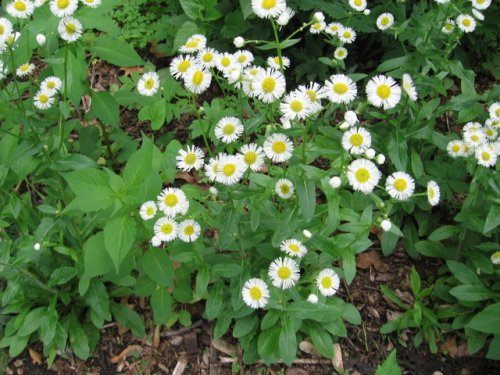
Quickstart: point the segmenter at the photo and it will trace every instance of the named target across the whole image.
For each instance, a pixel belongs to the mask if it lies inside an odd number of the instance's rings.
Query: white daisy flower
[[[154,201],[147,201],[141,205],[139,213],[142,219],[146,221],[151,219],[155,216],[157,211],[157,207]]]
[[[366,9],[367,5],[367,1],[365,0],[349,0],[349,5],[354,9],[358,11],[363,11]]]
[[[479,20],[482,21],[484,21],[485,17],[483,13],[482,13],[478,10],[473,8],[471,11],[474,17]]]
[[[40,85],[41,90],[49,92],[52,97],[54,95],[61,90],[62,86],[62,80],[55,76],[49,76],[42,81]]]
[[[76,10],[77,10],[78,6],[78,0],[51,0],[50,5],[50,9],[51,11],[55,16],[60,18],[73,15]]]
[[[141,95],[146,96],[152,96],[157,93],[160,87],[160,79],[159,75],[155,72],[147,72],[142,75],[138,81],[137,86],[138,91]]]
[[[369,160],[363,158],[352,161],[348,167],[347,176],[349,183],[355,191],[360,191],[366,194],[371,193],[375,187],[378,183],[381,177],[381,173],[373,162]]]
[[[333,269],[327,268],[321,271],[316,279],[316,283],[318,288],[320,292],[323,296],[332,296],[336,294],[340,286],[340,281],[339,277]]]
[[[392,228],[392,224],[390,220],[388,219],[384,219],[380,224],[380,226],[384,232],[388,232]]]
[[[346,48],[342,47],[337,47],[334,52],[334,58],[337,60],[343,60],[348,56],[348,52]]]
[[[283,11],[276,20],[276,23],[281,26],[284,26],[288,24],[290,20],[295,14],[295,12],[290,8],[285,6],[285,8]]]
[[[218,154],[218,155],[212,158],[210,158],[204,169],[206,177],[212,182],[216,180],[219,164],[219,158],[224,154]]]
[[[266,307],[269,299],[269,290],[267,284],[262,280],[258,278],[252,278],[245,282],[242,291],[242,297],[245,304],[254,309]]]
[[[358,123],[358,118],[355,112],[351,110],[352,111],[347,111],[344,115],[344,121],[348,123],[351,126],[356,125],[354,124]]]
[[[257,172],[261,170],[261,169],[264,164],[264,152],[261,147],[254,143],[243,145],[239,151],[239,153],[244,164],[248,167],[253,171]]]
[[[401,96],[401,88],[392,77],[381,75],[377,75],[371,79],[368,83],[366,87],[367,98],[369,102],[373,105],[377,107],[383,107],[385,110],[393,108],[399,103]]]
[[[439,203],[440,199],[440,188],[438,184],[434,181],[432,180],[427,183],[427,195],[428,201],[431,206],[435,206]]]
[[[285,257],[283,258],[278,258],[272,262],[269,268],[268,274],[272,281],[273,286],[284,289],[288,289],[293,287],[300,278],[300,270],[298,265],[295,261],[290,258]]]
[[[54,97],[48,92],[40,89],[34,97],[34,106],[41,110],[45,110],[49,108],[53,105],[54,101]]]
[[[356,85],[351,78],[343,74],[336,74],[331,76],[329,80],[325,82],[324,91],[330,101],[334,103],[343,104],[347,104],[351,102],[356,98],[357,94],[357,90]]]
[[[255,77],[253,82],[254,90],[259,99],[266,103],[270,103],[282,97],[285,92],[286,88],[286,82],[284,77],[279,71],[272,69],[268,69],[264,71],[259,71]]]
[[[254,56],[250,51],[246,50],[239,50],[233,55],[237,65],[242,68],[244,68],[250,65],[251,65],[254,60]]]
[[[280,60],[279,56],[275,56],[273,57],[271,56],[267,58],[266,62],[269,67],[273,69],[279,70],[280,68]],[[288,57],[282,56],[281,59],[282,65],[284,70],[290,66],[290,60]]]
[[[174,217],[178,214],[186,214],[189,208],[189,201],[184,193],[181,189],[177,188],[165,188],[162,192],[157,198],[157,205],[158,209],[164,213],[168,217]]]
[[[280,246],[280,250],[285,252],[286,253],[291,256],[298,256],[296,257],[301,258],[303,257],[307,254],[308,250],[306,246],[300,241],[296,239],[289,239],[281,242]]]
[[[483,127],[479,122],[467,122],[464,126],[462,130],[465,134],[465,132],[478,131],[482,131]]]
[[[77,41],[81,36],[83,32],[83,27],[80,21],[72,17],[64,17],[59,21],[58,28],[58,32],[61,38],[69,43]]]
[[[498,136],[498,132],[497,129],[490,125],[488,125],[483,128],[484,135],[485,134],[488,139],[488,140],[492,141],[496,140]]]
[[[321,12],[315,12],[313,15],[312,20],[315,22],[323,22],[325,19],[325,17],[323,13]]]
[[[280,198],[284,199],[288,199],[292,197],[294,192],[294,187],[293,182],[289,180],[284,178],[281,178],[276,182],[275,187],[275,191]]]
[[[350,152],[351,154],[358,155],[362,154],[366,151],[371,147],[371,134],[365,129],[360,127],[356,129],[356,127],[349,130],[343,135],[342,140],[342,145],[345,150]]]
[[[491,167],[495,166],[497,159],[497,154],[495,151],[494,147],[491,145],[486,143],[475,149],[475,157],[479,165],[481,165],[485,167]]]
[[[415,183],[413,178],[407,173],[398,171],[389,176],[386,181],[386,188],[389,195],[393,198],[397,200],[406,200],[411,197],[414,192],[415,188]]]
[[[321,100],[326,97],[323,89],[319,83],[314,82],[310,82],[307,86],[305,85],[300,85],[297,90],[299,92],[306,95],[311,105],[310,113],[315,113],[322,109]]]
[[[267,138],[264,143],[263,148],[266,155],[273,163],[280,163],[286,161],[292,157],[293,149],[294,149],[292,141],[285,135],[280,133],[274,133]]]
[[[500,263],[500,251],[496,251],[496,252],[492,254],[490,258],[492,263],[496,265],[499,265]]]
[[[205,48],[206,47],[207,39],[204,35],[200,34],[194,34],[188,38],[184,45],[180,46],[179,51],[182,53],[193,53],[201,50]]]
[[[4,17],[0,17],[0,43],[3,41],[12,33],[13,27],[12,23],[6,18]]]
[[[475,19],[471,16],[467,14],[460,14],[456,19],[456,23],[459,28],[465,33],[469,33],[474,31],[476,27],[476,23]]]
[[[464,156],[463,153],[464,144],[463,141],[457,140],[453,140],[447,143],[447,151],[449,155],[450,156],[454,158],[460,157]]]
[[[311,25],[309,30],[311,34],[319,34],[326,29],[326,23],[322,21],[323,22],[316,22]]]
[[[326,33],[332,36],[337,36],[339,35],[339,31],[343,29],[344,27],[341,23],[335,22],[328,24],[325,30]]]
[[[285,119],[294,120],[298,120],[306,118],[311,113],[310,111],[311,103],[307,96],[299,92],[295,91],[285,96],[280,104],[280,111]]]
[[[452,19],[447,19],[444,24],[444,25],[441,30],[442,32],[446,34],[450,34],[454,31],[455,25],[455,21]]]
[[[481,128],[477,130],[473,130],[465,131],[463,134],[463,140],[465,144],[469,147],[474,148],[474,149],[480,146],[486,142],[486,136]]]
[[[207,90],[211,83],[212,75],[211,73],[203,68],[196,66],[194,66],[187,71],[184,77],[184,83],[187,89],[191,92],[195,94],[199,94]]]
[[[34,71],[35,67],[36,66],[32,63],[25,63],[16,69],[16,74],[18,77],[22,77],[26,76],[30,74]]]
[[[196,62],[203,67],[208,69],[214,67],[216,64],[218,53],[215,49],[208,47],[199,51],[196,58]]]
[[[195,221],[191,219],[188,219],[178,224],[177,235],[182,241],[187,243],[192,242],[199,238],[201,232],[201,228],[199,224]]]
[[[190,55],[182,55],[174,58],[170,63],[169,70],[172,76],[177,79],[183,78],[186,74],[189,69],[193,67],[196,63],[194,58]]]
[[[257,95],[255,88],[256,88],[255,79],[258,73],[266,71],[263,68],[255,66],[250,67],[244,70],[243,75],[242,88],[244,93],[249,97],[256,97]]]
[[[193,169],[198,170],[202,168],[204,164],[204,157],[205,155],[202,149],[193,145],[187,147],[187,150],[180,149],[179,153],[176,157],[177,163],[177,167],[182,170],[188,172]]]
[[[81,0],[82,3],[87,6],[91,8],[96,8],[101,5],[102,0]]]
[[[500,119],[500,102],[495,102],[489,106],[488,110],[490,118],[495,119]]]
[[[394,22],[394,16],[390,13],[383,13],[377,18],[376,22],[376,26],[381,30],[385,30],[388,29],[393,26]]]
[[[230,143],[236,141],[240,137],[244,130],[244,127],[242,123],[238,118],[230,116],[231,117],[224,117],[218,121],[215,127],[215,136],[224,143]]]
[[[477,9],[482,10],[487,9],[491,4],[491,0],[471,0],[472,6]]]
[[[356,33],[352,28],[348,27],[342,27],[338,32],[338,37],[343,43],[350,44],[354,42],[356,38]]]
[[[216,181],[225,185],[233,185],[239,182],[243,175],[246,169],[246,165],[242,161],[240,157],[231,155],[224,155],[219,157],[218,162],[216,178]]]
[[[29,17],[33,14],[35,7],[32,1],[24,0],[15,0],[6,5],[6,10],[9,15],[14,18],[25,19]]]
[[[177,236],[177,231],[178,225],[176,221],[169,217],[163,217],[156,221],[153,229],[156,237],[162,241],[166,242],[174,240]]]
[[[225,52],[226,53],[218,54],[216,61],[216,66],[219,71],[224,72],[236,66],[236,61],[234,55],[229,53]]]
[[[251,4],[253,12],[260,18],[276,18],[286,9],[286,4],[285,0],[252,0]]]
[[[235,66],[223,72],[224,77],[225,77],[228,82],[229,83],[233,85],[237,88],[241,88],[242,84],[242,67],[238,65],[235,65]]]
[[[408,96],[410,100],[415,101],[418,99],[418,95],[412,79],[410,75],[405,73],[402,78],[402,86],[404,90]]]

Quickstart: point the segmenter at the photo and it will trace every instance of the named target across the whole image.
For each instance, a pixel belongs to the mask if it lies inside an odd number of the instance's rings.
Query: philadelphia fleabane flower
[[[311,34],[320,34],[321,32],[322,31],[326,29],[326,23],[322,21],[320,22],[316,22],[311,25],[309,30]]]
[[[156,215],[157,209],[157,207],[154,201],[147,201],[141,205],[139,213],[142,219],[144,220],[148,220],[152,219]]]
[[[487,9],[491,4],[491,0],[471,0],[472,6],[477,9],[482,10]]]
[[[246,50],[242,50],[235,52],[234,55],[233,55],[237,65],[242,68],[244,68],[250,65],[254,60],[254,56],[250,51]]]
[[[472,122],[467,122],[462,129],[463,133],[470,132],[482,131],[483,127],[479,122],[474,122],[470,121]]]
[[[294,192],[294,187],[292,181],[288,180],[289,179],[282,178],[277,181],[275,185],[275,191],[278,195],[280,198],[287,199],[291,198]]]
[[[340,30],[342,30],[344,26],[341,23],[335,22],[328,24],[324,32],[332,36],[338,36]]]
[[[464,156],[463,151],[464,146],[465,146],[463,141],[459,140],[453,140],[449,142],[448,141],[447,148],[448,155],[454,158]]]
[[[343,28],[339,29],[337,34],[339,39],[344,43],[349,44],[353,43],[355,41],[356,37],[356,33],[352,28],[348,27],[341,27]]]
[[[460,14],[456,19],[456,23],[459,28],[465,33],[469,33],[474,31],[476,27],[476,23],[475,19],[471,16],[467,14]]]
[[[78,0],[51,0],[50,5],[50,9],[51,11],[55,16],[60,18],[73,15],[76,10],[77,10],[78,6]]]
[[[358,159],[353,161],[352,161],[348,167],[347,173],[347,177],[350,184],[354,190],[363,192],[365,194],[371,193],[375,187],[378,183],[381,177],[381,173],[373,162],[369,160],[365,159]]]
[[[153,96],[158,90],[160,86],[160,79],[159,75],[155,72],[147,72],[142,75],[138,81],[137,86],[138,91],[141,95],[146,96]]]
[[[488,140],[493,141],[497,139],[498,135],[498,130],[494,127],[491,125],[486,125],[483,129],[484,134],[485,134],[488,139]]]
[[[308,249],[307,248],[301,241],[294,239],[289,239],[281,242],[280,246],[280,250],[284,251],[286,253],[291,256],[295,256],[299,258],[300,258],[304,257],[307,253]]]
[[[82,3],[87,6],[91,8],[96,8],[100,5],[101,5],[102,0],[81,0]]]
[[[166,242],[174,240],[177,236],[177,231],[178,225],[175,220],[169,217],[164,217],[157,220],[155,224],[153,229],[156,237],[162,241]]]
[[[475,157],[479,165],[481,165],[485,167],[492,167],[496,165],[497,157],[497,153],[493,146],[490,144],[486,143],[475,149]]]
[[[450,34],[454,31],[455,25],[455,21],[452,19],[447,19],[444,24],[444,25],[441,30],[442,32],[446,34]]]
[[[285,161],[291,158],[293,150],[293,144],[291,140],[285,135],[280,133],[274,133],[267,138],[264,143],[263,148],[266,155],[272,162],[276,163],[280,163]]]
[[[355,99],[357,94],[357,90],[356,85],[351,78],[343,74],[336,74],[331,76],[329,80],[325,82],[324,91],[330,101],[334,103],[343,104],[347,104],[351,102]]]
[[[346,48],[342,47],[337,47],[334,52],[334,58],[338,60],[343,60],[348,56],[348,52]]]
[[[62,86],[62,80],[59,78],[55,76],[49,76],[42,81],[40,85],[41,90],[43,90],[49,92],[52,96],[56,94],[57,92],[61,90]]]
[[[201,232],[201,228],[199,224],[195,221],[191,219],[188,219],[178,224],[177,231],[177,235],[179,239],[186,243],[193,242],[199,238]]]
[[[340,284],[340,280],[338,274],[332,269],[328,268],[322,270],[319,274],[316,280],[316,283],[320,292],[324,296],[330,296],[335,295],[339,288]]]
[[[284,97],[282,102],[280,104],[280,111],[285,119],[294,120],[303,119],[307,117],[310,113],[311,103],[307,96],[299,92],[295,91]]]
[[[224,143],[229,143],[233,142],[239,138],[243,132],[244,128],[243,124],[239,119],[235,117],[230,116],[228,117],[224,117],[216,124],[215,129],[215,136]]]
[[[363,11],[366,9],[367,5],[367,1],[365,0],[349,0],[349,5],[354,9],[358,11]]]
[[[204,153],[200,147],[194,146],[188,146],[186,150],[181,149],[176,157],[177,163],[177,167],[182,170],[188,172],[193,169],[198,170],[203,167],[204,163]]]
[[[276,23],[281,26],[283,26],[287,25],[290,20],[295,14],[295,12],[290,8],[285,6],[285,8],[276,20]]]
[[[13,27],[12,23],[6,18],[2,17],[0,19],[0,44],[12,33]]]
[[[278,258],[272,262],[269,268],[268,274],[272,281],[272,283],[275,287],[284,289],[288,289],[294,286],[300,277],[300,270],[296,262],[290,258],[285,257],[283,258]]]
[[[195,34],[191,36],[190,36],[184,44],[178,49],[182,53],[193,53],[205,48],[207,40],[205,36],[201,34]]]
[[[239,156],[229,155],[223,155],[218,158],[218,162],[216,176],[216,181],[225,185],[233,185],[240,181],[246,169],[246,165],[244,164]]]
[[[268,69],[264,71],[262,70],[257,73],[252,84],[254,90],[259,99],[266,103],[271,103],[278,99],[282,97],[286,89],[286,82],[284,77],[279,71],[272,69]]]
[[[418,99],[418,95],[412,79],[410,75],[405,73],[402,78],[402,86],[404,90],[410,99],[410,100],[415,101]]]
[[[205,68],[211,68],[215,66],[216,64],[216,60],[218,55],[217,51],[212,48],[208,47],[199,51],[196,58],[198,64]]]
[[[189,69],[195,65],[195,59],[190,55],[182,55],[174,58],[170,63],[169,70],[173,77],[177,79],[184,77]]]
[[[371,147],[371,135],[366,129],[359,127],[361,128],[353,128],[349,130],[343,135],[342,140],[342,145],[344,149],[352,154],[358,155],[364,153],[367,149]]]
[[[242,297],[245,304],[254,309],[266,307],[269,299],[269,290],[267,284],[262,280],[258,278],[253,278],[246,281],[242,289]]]
[[[438,204],[440,200],[440,190],[439,185],[434,181],[432,180],[428,182],[427,187],[427,195],[428,201],[431,206],[434,206]]]
[[[368,83],[366,87],[367,98],[369,102],[373,105],[377,107],[383,107],[385,110],[393,108],[399,103],[401,96],[401,88],[392,77],[381,75],[377,75],[371,79]]]
[[[254,143],[243,145],[239,151],[239,153],[241,156],[243,163],[253,171],[257,172],[261,170],[261,169],[264,164],[264,152],[261,147]]]
[[[34,101],[35,108],[36,107],[41,110],[45,110],[50,108],[53,105],[54,101],[54,97],[50,95],[50,93],[46,91],[40,89],[34,97],[33,101]]]
[[[260,18],[276,18],[286,9],[286,4],[285,0],[252,0],[251,4],[253,12]]]
[[[227,71],[232,68],[236,66],[236,61],[234,55],[229,53],[225,52],[226,53],[218,54],[216,60],[216,65],[217,69],[223,72]]]
[[[58,32],[61,38],[69,43],[77,41],[81,36],[83,32],[83,27],[80,21],[75,18],[71,17],[65,17],[60,20],[58,27]]]
[[[406,200],[411,197],[415,189],[415,183],[413,178],[408,174],[404,172],[395,172],[387,178],[386,183],[386,187],[387,191],[392,198],[399,200]]]
[[[280,57],[278,56],[273,56],[275,57],[270,56],[266,61],[267,65],[271,68],[278,70],[280,69]],[[282,67],[285,69],[289,67],[290,65],[290,60],[287,56],[283,56],[281,57]]]
[[[385,30],[391,28],[394,23],[394,16],[390,13],[383,13],[377,18],[376,23],[377,27],[381,30]]]
[[[178,214],[186,214],[189,208],[189,202],[185,194],[181,189],[177,188],[165,188],[162,192],[157,198],[157,206],[159,210],[163,212],[166,216],[170,217],[174,217]]]
[[[32,1],[24,0],[15,0],[6,5],[6,10],[9,15],[14,18],[25,19],[29,17],[33,14],[35,7]]]
[[[483,131],[481,127],[480,129],[474,130],[470,130],[464,131],[463,136],[463,140],[465,144],[469,147],[474,148],[474,149],[480,146],[486,142],[486,136]]]
[[[35,67],[36,66],[32,63],[27,63],[23,64],[17,68],[16,73],[17,76],[22,77],[26,76],[30,74],[34,71]]]
[[[488,107],[488,110],[490,118],[495,119],[500,119],[500,102],[495,102]]]
[[[210,85],[212,77],[211,73],[203,68],[196,66],[194,66],[187,71],[184,77],[184,83],[187,89],[191,92],[195,94],[199,94],[207,90]]]

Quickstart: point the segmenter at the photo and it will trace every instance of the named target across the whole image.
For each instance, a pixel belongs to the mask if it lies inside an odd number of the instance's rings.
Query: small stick
[[[331,366],[331,361],[329,360],[313,359],[297,359],[292,362],[292,364],[300,365],[298,364],[305,365],[321,365],[330,364]],[[224,364],[231,364],[236,362],[240,362],[238,358],[223,357],[219,357],[220,362]],[[255,363],[258,364],[264,364],[264,360],[259,360]],[[281,361],[275,362],[278,363],[283,363],[283,361],[279,360]]]
[[[162,337],[171,337],[183,334],[201,326],[203,323],[202,319],[194,323],[190,326],[171,331],[163,332],[159,335]]]

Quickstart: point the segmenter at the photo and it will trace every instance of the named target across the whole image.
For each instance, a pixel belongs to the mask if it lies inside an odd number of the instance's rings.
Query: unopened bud
[[[216,187],[212,186],[209,188],[209,192],[213,195],[217,195],[218,193],[218,189]]]
[[[35,251],[39,251],[41,248],[41,247],[40,243],[35,243],[33,247],[33,248]]]
[[[340,177],[336,176],[333,176],[329,181],[330,186],[335,189],[341,186],[342,181],[341,181]]]
[[[370,148],[366,150],[365,155],[368,159],[372,159],[374,158],[376,153],[374,149]]]
[[[376,161],[379,165],[384,164],[385,160],[385,156],[382,154],[378,154],[375,159]]]
[[[233,43],[234,44],[236,48],[242,48],[245,44],[245,39],[243,37],[239,36],[234,38]]]
[[[382,229],[386,232],[390,230],[392,226],[392,224],[390,220],[388,219],[384,219],[381,223],[380,225]]]
[[[308,230],[304,229],[306,230],[303,230],[303,233],[304,237],[308,238],[308,239],[312,237],[312,233]]]
[[[310,294],[307,299],[308,301],[309,302],[313,304],[317,304],[318,302],[318,296],[314,294]]]
[[[37,34],[36,36],[36,40],[39,46],[43,46],[46,42],[46,38],[45,35],[41,34]]]

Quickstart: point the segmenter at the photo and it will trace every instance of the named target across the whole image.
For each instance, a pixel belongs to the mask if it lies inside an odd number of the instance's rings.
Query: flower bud
[[[380,225],[382,229],[386,232],[390,230],[392,226],[392,224],[389,219],[384,219],[381,223]]]
[[[45,35],[41,34],[37,34],[36,36],[36,40],[39,46],[43,46],[46,42],[46,38]]]
[[[218,193],[218,189],[216,187],[212,186],[209,188],[209,192],[213,195],[217,195]]]
[[[236,48],[242,48],[245,44],[245,39],[243,37],[239,36],[234,38],[233,43],[234,44]]]
[[[305,229],[304,231],[303,229],[303,234],[305,238],[309,238],[308,239],[312,237],[312,233],[309,230]]]
[[[313,17],[313,21],[317,22],[318,23],[323,22],[325,19],[324,14],[321,12],[318,12],[314,13]]]
[[[282,117],[280,120],[282,124],[283,129],[289,129],[291,128],[291,124],[290,120]]]
[[[351,125],[355,125],[358,121],[358,120],[357,116],[355,112],[351,110],[352,111],[347,111],[344,115],[344,120]]]
[[[39,251],[41,248],[41,247],[40,243],[35,243],[33,247],[33,248],[35,251]]]
[[[375,159],[376,161],[379,165],[384,164],[385,160],[385,156],[382,154],[378,154]]]
[[[340,177],[336,176],[333,176],[329,181],[330,186],[335,189],[341,186],[342,181],[341,181]]]
[[[374,149],[370,148],[366,150],[365,155],[368,159],[372,159],[374,158],[376,153]]]
[[[158,236],[155,236],[151,238],[151,245],[154,247],[159,247],[161,245],[162,241]]]
[[[368,15],[366,16],[370,15],[371,11],[370,9],[366,9],[363,11],[364,15]]]
[[[318,302],[318,296],[314,294],[310,294],[307,299],[308,301],[309,302],[313,304],[317,304]]]

